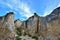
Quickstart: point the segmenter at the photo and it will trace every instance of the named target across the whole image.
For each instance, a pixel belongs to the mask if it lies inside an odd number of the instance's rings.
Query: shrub
[[[32,38],[36,39],[37,40],[38,40],[38,36],[32,36]]]
[[[21,36],[22,35],[21,30],[22,29],[17,28],[16,31],[17,35]]]
[[[18,38],[22,35],[21,30],[22,29],[16,28],[16,33],[18,36],[17,35],[15,40],[21,40],[21,38]]]
[[[20,36],[16,36],[16,39],[14,40],[20,40],[22,39],[18,37]]]

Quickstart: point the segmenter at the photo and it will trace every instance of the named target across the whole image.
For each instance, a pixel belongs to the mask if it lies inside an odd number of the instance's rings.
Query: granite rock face
[[[22,27],[25,29],[28,29],[30,34],[33,35],[38,34],[39,36],[39,40],[60,40],[60,7],[59,7],[55,9],[54,9],[51,14],[50,14],[45,17],[41,17],[39,16],[35,13],[32,17],[28,18],[28,20],[24,21],[21,26]],[[26,33],[26,30],[25,31]]]
[[[47,20],[49,20],[45,22],[47,22],[47,30],[48,28],[47,34],[48,35],[48,34],[52,36],[50,38],[49,36],[46,37],[49,37],[50,40],[60,40],[60,7],[59,7],[54,10],[53,11],[51,14],[46,17]]]
[[[11,13],[8,13],[4,16],[0,17],[0,40],[14,40],[15,36],[15,34],[14,29],[15,31],[14,22],[14,16],[13,12],[9,12]]]
[[[24,29],[28,29],[30,34],[33,35],[37,33],[40,35],[40,33],[42,34],[44,32],[47,30],[47,26],[46,26],[46,18],[45,17],[41,17],[37,15],[35,12],[33,16],[27,19],[29,19],[23,22],[21,27],[23,27]],[[41,33],[42,32],[42,33]]]

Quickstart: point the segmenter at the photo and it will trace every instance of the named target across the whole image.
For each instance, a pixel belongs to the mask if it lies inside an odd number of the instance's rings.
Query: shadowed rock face
[[[46,19],[48,22],[52,20],[58,19],[58,18],[60,15],[60,7],[59,7],[55,9],[54,9],[51,14],[47,15],[46,18]]]
[[[14,33],[15,28],[14,25],[14,16],[13,12],[9,12],[11,13],[7,13],[5,16],[1,17],[0,18],[0,26],[1,24],[0,29],[0,40],[14,40],[15,35],[14,37],[15,34]]]
[[[46,37],[50,37],[47,39],[53,40],[58,40],[60,37],[60,7],[59,7],[54,10],[53,11],[50,15],[47,16],[47,21],[48,19],[47,24],[47,30],[48,28],[47,36],[48,34],[50,35]],[[51,38],[50,36],[51,34]],[[55,38],[56,39],[54,39],[54,38]]]

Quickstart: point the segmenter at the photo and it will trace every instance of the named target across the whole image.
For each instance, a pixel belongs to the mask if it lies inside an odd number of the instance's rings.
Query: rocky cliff
[[[36,14],[38,13],[34,13],[34,15],[29,18],[25,21],[21,22],[20,20],[15,20],[14,22],[14,13],[12,12],[7,13],[5,16],[1,16],[0,19],[0,40],[14,40],[15,36],[15,28],[19,28],[20,29],[21,27],[22,31],[21,29],[23,35],[25,33],[26,34],[30,34],[28,35],[33,36],[37,35],[38,36],[38,40],[60,40],[60,7],[59,7],[55,9],[50,13],[52,14],[50,14],[45,17],[41,17]]]
[[[36,14],[36,13],[31,17],[29,18],[25,21],[23,23],[21,27],[23,27],[25,29],[29,30],[29,34],[34,35],[38,34],[39,36],[39,40],[60,40],[60,7],[59,7],[55,9],[54,9],[51,14],[50,14],[45,17],[41,17]],[[28,32],[26,30],[23,31]]]
[[[14,30],[15,30],[14,23],[14,16],[13,12],[9,12],[11,13],[8,13],[4,16],[0,17],[0,40],[14,40],[15,35]]]
[[[54,40],[60,40],[60,7],[59,7],[55,9],[54,9],[52,13],[50,15],[46,16],[47,22],[47,28],[48,30],[47,35],[47,39]]]

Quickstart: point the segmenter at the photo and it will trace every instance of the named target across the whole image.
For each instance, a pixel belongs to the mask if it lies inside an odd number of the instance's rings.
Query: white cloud
[[[31,8],[28,6],[29,5],[19,0],[18,1],[16,0],[10,0],[6,2],[2,1],[3,4],[7,6],[11,9],[16,11],[21,15],[19,16],[24,16],[28,18],[33,15],[32,12]]]
[[[51,10],[45,10],[44,14],[42,15],[45,16],[46,16],[50,14],[53,10],[54,9],[49,9]]]
[[[56,6],[59,7],[60,7],[60,3]]]
[[[42,16],[44,16],[48,15],[55,9],[60,6],[60,2],[56,0],[55,1],[51,0],[53,1],[49,0],[52,1],[47,3],[49,4],[46,4],[44,12]]]
[[[28,17],[27,18],[33,15],[31,10],[30,9],[27,4],[23,3],[22,2],[21,7],[19,6],[20,9],[24,12],[24,16]]]
[[[50,14],[53,10],[53,8],[48,8],[48,6],[45,10],[43,15],[41,16],[46,16]]]
[[[45,10],[43,15],[41,16],[46,16],[50,14],[55,8],[60,7],[60,3],[56,5],[53,5],[47,6]]]
[[[5,4],[10,8],[13,9],[12,5],[8,3]]]

